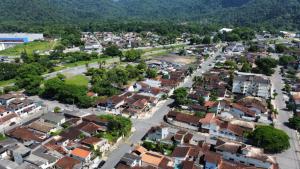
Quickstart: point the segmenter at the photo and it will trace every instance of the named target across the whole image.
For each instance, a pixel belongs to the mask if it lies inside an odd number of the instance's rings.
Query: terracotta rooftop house
[[[35,132],[32,131],[25,127],[19,127],[15,128],[6,133],[9,136],[17,139],[22,141],[23,142],[32,141],[39,142],[39,143],[45,140],[46,139],[46,135]]]
[[[251,117],[255,117],[256,116],[256,112],[242,105],[235,103],[234,103],[230,105],[232,106],[231,107],[238,110],[242,112],[247,116]]]
[[[102,139],[95,137],[87,137],[89,138],[85,138],[79,142],[81,142],[81,144],[91,147],[94,146],[100,142],[101,140],[102,142]]]
[[[162,79],[160,80],[161,82],[161,86],[163,87],[176,88],[174,87],[178,86],[179,82],[174,80],[166,79]]]
[[[81,162],[79,160],[66,156],[62,158],[56,162],[55,167],[58,169],[79,169],[81,168],[81,164],[80,164]]]
[[[137,148],[136,146],[133,152],[139,155],[141,155],[147,152],[147,149],[142,146],[138,145]]]
[[[98,125],[107,127],[109,123],[109,120],[105,119],[102,119],[95,115],[90,115],[83,117],[82,120],[88,122],[92,122]]]
[[[176,147],[172,153],[172,157],[175,158],[181,159],[182,161],[187,160],[195,160],[199,154],[200,149],[196,149],[191,147],[185,146],[187,147]]]
[[[167,117],[173,119],[175,121],[186,124],[187,125],[179,124],[174,124],[176,125],[180,125],[181,127],[190,128],[189,126],[194,127],[192,128],[197,130],[196,128],[200,126],[200,123],[199,122],[201,118],[193,115],[181,113],[182,112],[176,112],[172,111],[168,113]]]
[[[210,124],[215,117],[215,114],[213,113],[207,113],[205,117],[199,120],[201,124]]]
[[[88,123],[81,128],[80,131],[81,131],[89,135],[93,135],[99,132],[103,132],[107,130],[107,128],[102,126],[100,126],[94,123],[90,122]]]
[[[264,113],[268,111],[267,103],[264,99],[257,97],[247,96],[249,97],[246,97],[238,101],[238,103],[246,107],[259,110],[262,113]]]
[[[84,161],[88,161],[90,159],[91,153],[91,152],[85,149],[81,148],[75,148],[75,149],[71,151],[71,156],[80,160]]]
[[[8,124],[14,119],[20,117],[15,113],[8,113],[10,114],[0,117],[0,125]]]
[[[214,107],[217,103],[217,102],[210,101],[206,101],[204,106],[208,108],[210,108]]]
[[[147,100],[147,102],[154,104],[158,101],[157,100],[155,97],[148,96],[137,94],[136,94],[131,97],[131,98],[135,100],[143,100],[143,99]]]
[[[177,114],[175,119],[178,121],[191,124],[197,125],[199,124],[199,120],[202,118],[193,115],[181,113],[179,113]]]
[[[174,140],[178,142],[179,143],[183,144],[185,143],[189,143],[193,136],[192,134],[185,131],[179,130],[174,136]]]
[[[246,130],[237,125],[232,124],[228,122],[222,122],[220,126],[219,125],[220,129],[221,130],[225,130],[225,129],[231,132],[237,136],[242,137],[243,137],[243,135]]]
[[[231,161],[221,160],[221,161],[218,165],[218,169],[259,169],[259,168],[252,166],[248,166],[241,164],[235,163]]]
[[[182,164],[182,169],[200,169],[200,167],[197,167],[195,166],[193,161],[183,161]]]
[[[44,145],[44,146],[46,149],[55,151],[63,155],[67,155],[68,153],[66,152],[68,151],[64,149],[66,148],[61,147],[63,146],[58,145],[56,141],[52,139],[53,140],[51,140]]]
[[[215,152],[209,151],[208,150],[205,154],[204,161],[207,162],[214,164],[216,164],[220,163],[221,159],[222,159],[221,155]]]
[[[56,126],[53,125],[53,124],[45,122],[38,120],[36,121],[35,121],[28,125],[28,128],[38,131],[42,132],[43,133],[49,133],[53,128],[54,130]]]
[[[154,167],[166,169],[165,168],[171,167],[173,166],[173,162],[164,156],[154,152],[148,152],[142,155],[142,165],[149,165]]]

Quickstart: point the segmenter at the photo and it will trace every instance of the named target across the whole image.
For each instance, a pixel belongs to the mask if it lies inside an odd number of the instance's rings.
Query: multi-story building
[[[240,72],[236,72],[235,75],[233,82],[232,92],[234,93],[241,94],[248,96],[254,96],[261,97],[267,99],[268,99],[271,97],[272,87],[271,82],[269,78],[265,76],[260,74],[244,73]]]

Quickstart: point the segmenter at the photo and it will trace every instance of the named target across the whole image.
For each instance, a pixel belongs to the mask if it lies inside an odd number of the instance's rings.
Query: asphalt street
[[[283,87],[284,87],[284,83],[280,74],[280,67],[278,67],[275,72],[271,79],[272,81],[273,87],[276,91],[278,94],[275,100],[274,99],[275,106],[278,110],[279,113],[276,121],[275,126],[283,130],[287,133],[290,138],[290,142],[291,148],[279,154],[276,154],[275,157],[276,157],[278,162],[281,169],[300,169],[300,163],[299,156],[300,158],[299,147],[299,139],[297,138],[296,131],[286,126],[286,122],[287,123],[289,118],[293,116],[293,112],[289,111],[286,111],[286,104],[284,100],[284,95],[282,91]]]
[[[132,134],[125,142],[121,142],[117,148],[108,155],[108,158],[105,164],[101,169],[112,169],[120,160],[124,155],[126,153],[130,153],[133,149],[135,144],[139,143],[151,127],[159,125],[163,122],[163,117],[168,113],[170,109],[168,105],[174,102],[173,101],[172,99],[167,99],[166,101],[159,105],[151,118],[144,120],[133,120],[133,123],[135,130]],[[196,76],[201,76],[203,72],[210,70],[213,66],[208,66],[212,64],[216,56],[220,54],[218,51],[214,56],[209,58],[203,63],[201,68],[195,71],[192,76],[187,77],[186,80],[178,87],[191,87],[193,83],[193,78]]]

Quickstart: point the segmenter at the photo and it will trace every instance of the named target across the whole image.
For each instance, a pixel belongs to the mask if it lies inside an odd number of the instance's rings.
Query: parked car
[[[102,160],[99,164],[98,167],[99,168],[101,168],[105,163],[106,162]]]

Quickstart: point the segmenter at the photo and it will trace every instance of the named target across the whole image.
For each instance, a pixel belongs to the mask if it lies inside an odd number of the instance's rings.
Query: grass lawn
[[[56,44],[58,42],[54,41],[35,41],[27,43],[17,45],[14,47],[6,49],[7,50],[0,51],[0,55],[17,56],[21,54],[24,50],[26,50],[28,54],[33,54],[33,52],[38,50],[40,51],[44,51],[52,49]]]
[[[71,84],[81,86],[87,86],[89,82],[89,80],[86,76],[82,75],[77,75],[66,79],[66,84]]]
[[[15,83],[15,79],[10,79],[12,80],[0,81],[0,87],[2,87],[10,85],[11,83]]]
[[[65,65],[61,66],[54,67],[54,71],[58,71],[68,68],[77,67],[75,66],[80,66],[84,65],[88,63],[89,64],[93,63],[97,63],[97,62],[105,60],[107,63],[105,64],[110,64],[112,62],[117,62],[119,58],[115,57],[116,58],[106,57],[108,58],[93,59],[89,61],[78,61],[78,62],[63,64]]]
[[[0,141],[7,139],[6,138],[6,136],[5,135],[0,133]]]

